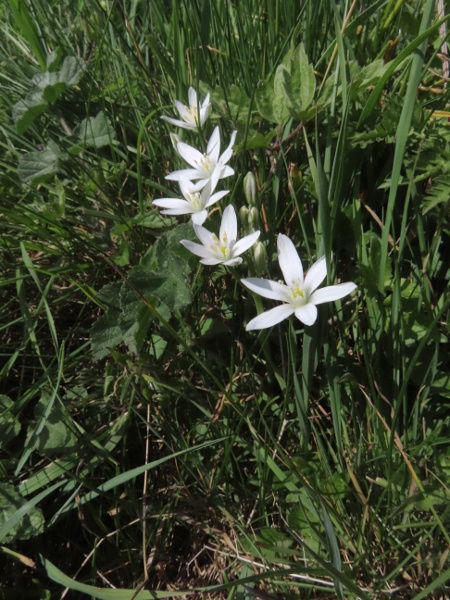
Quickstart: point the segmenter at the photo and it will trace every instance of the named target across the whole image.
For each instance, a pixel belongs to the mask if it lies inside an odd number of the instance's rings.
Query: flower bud
[[[258,209],[254,206],[251,206],[248,210],[248,225],[249,231],[256,231],[261,228],[260,227],[260,222],[259,213]]]
[[[242,227],[246,230],[248,229],[249,223],[249,211],[248,207],[244,206],[242,206],[239,211],[239,216]]]
[[[262,275],[265,270],[267,261],[267,257],[265,248],[262,242],[258,241],[253,248],[254,267],[257,275]]]
[[[244,179],[244,195],[247,201],[250,206],[257,206],[257,195],[256,180],[253,172],[249,171],[246,175]]]
[[[181,139],[179,135],[175,133],[170,133],[170,136],[171,142],[175,150],[178,152],[177,146]]]

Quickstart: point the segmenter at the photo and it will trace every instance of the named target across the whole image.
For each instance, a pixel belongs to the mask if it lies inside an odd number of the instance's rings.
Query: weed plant
[[[190,0],[10,0],[0,5],[0,313],[0,597],[133,599],[186,597],[193,598],[448,598],[449,503],[449,241],[450,153],[447,31],[450,3],[428,0],[353,2],[298,0]],[[153,200],[180,196],[178,184],[165,176],[186,166],[177,152],[174,134],[203,152],[216,125],[224,151],[234,130],[238,132],[229,164],[235,173],[216,186],[230,193],[211,207],[204,227],[217,232],[223,210],[231,203],[240,216],[239,237],[260,230],[258,250],[248,249],[240,266],[205,266],[179,242],[197,240],[189,216],[163,215]],[[281,280],[276,250],[279,233],[292,239],[306,269],[325,255],[328,285],[353,281],[358,289],[338,302],[319,305],[316,323],[306,326],[294,316],[262,331],[245,331],[248,322],[275,303],[258,297],[240,282],[247,277]],[[175,100],[187,103],[190,86],[202,100],[209,94],[213,110],[199,131],[179,129],[159,117],[176,117]],[[253,173],[256,192],[245,195],[244,177]]]

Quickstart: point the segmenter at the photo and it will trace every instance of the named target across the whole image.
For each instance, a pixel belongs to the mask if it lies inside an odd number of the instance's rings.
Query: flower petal
[[[186,200],[174,198],[163,198],[161,199],[157,199],[152,202],[153,205],[164,208],[177,209],[181,209],[188,208],[187,212],[191,212],[190,205]]]
[[[220,227],[219,238],[221,243],[225,243],[228,247],[232,247],[236,241],[237,235],[237,219],[235,211],[233,205],[228,205],[225,210],[224,210]]]
[[[166,180],[179,181],[180,177],[183,177],[189,180],[193,180],[200,179],[203,175],[196,169],[182,169],[169,173],[165,178]],[[196,186],[197,189],[201,189],[204,185],[200,186]],[[209,180],[205,179],[205,184]]]
[[[220,173],[220,177],[221,179],[234,175],[235,171],[229,166],[221,166],[220,167],[221,163],[219,163]]]
[[[323,281],[327,274],[327,269],[326,260],[325,256],[323,256],[313,264],[308,271],[305,278],[304,285],[305,294],[308,298]]]
[[[209,256],[213,256],[216,254],[210,248],[216,248],[218,243],[216,235],[212,233],[208,230],[202,226],[194,225],[194,230],[197,236],[203,245],[209,249]]]
[[[183,159],[192,167],[197,168],[199,164],[201,164],[203,159],[203,155],[196,149],[189,145],[184,142],[179,142],[177,146],[178,152]]]
[[[219,258],[204,258],[200,260],[201,263],[205,265],[211,266],[219,264],[222,262]]]
[[[282,304],[284,305],[277,306],[261,314],[254,318],[247,324],[246,329],[248,331],[268,328],[277,324],[290,316],[294,312],[294,308],[287,304]]]
[[[220,151],[220,135],[219,128],[220,127],[216,126],[207,145],[207,149],[206,153],[211,159],[215,163],[217,163],[219,157]]]
[[[196,90],[192,87],[190,87],[188,92],[188,96],[189,104],[191,108],[193,107],[197,108],[197,95]]]
[[[190,124],[180,120],[163,115],[161,118],[162,119],[171,124],[185,129],[195,129],[195,125]]]
[[[316,305],[324,303],[330,301],[335,301],[340,299],[349,294],[357,287],[355,283],[351,282],[343,283],[326,287],[316,291],[311,295],[309,301]]]
[[[181,244],[194,254],[201,257],[209,259],[217,260],[216,264],[221,261],[215,258],[212,253],[208,248],[203,245],[198,244],[189,240],[181,240]]]
[[[301,260],[293,243],[287,235],[279,234],[277,242],[278,255],[278,259],[285,281],[288,286],[303,287],[303,269]]]
[[[260,235],[260,231],[257,231],[244,237],[240,240],[236,242],[232,249],[233,255],[238,256],[255,244]]]
[[[316,321],[318,312],[316,307],[313,303],[309,303],[295,309],[295,316],[302,322],[306,325],[310,326]]]
[[[208,215],[208,211],[206,209],[199,212],[195,213],[192,214],[192,222],[197,225],[201,226],[204,222],[206,219]]]
[[[235,140],[237,132],[238,131],[233,131],[232,133],[230,142],[227,148],[222,154],[220,157],[220,162],[223,164],[227,163],[230,159],[233,153],[232,147],[233,147]]]
[[[291,297],[288,286],[278,282],[270,280],[258,278],[244,278],[240,280],[245,286],[253,292],[269,299],[288,302]]]
[[[207,202],[206,201],[205,207],[208,207],[212,205],[218,201],[227,194],[229,193],[229,190],[225,190],[216,193],[211,196]]]
[[[229,260],[223,262],[224,265],[229,266],[235,266],[242,263],[242,258],[238,257],[236,257]]]

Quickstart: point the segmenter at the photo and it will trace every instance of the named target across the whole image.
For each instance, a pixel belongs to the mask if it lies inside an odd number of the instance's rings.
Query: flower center
[[[213,245],[211,245],[211,249],[218,254],[224,256],[222,257],[229,258],[231,250],[227,242],[227,236],[226,232],[223,232],[221,238],[222,236],[222,243],[214,233],[213,235]]]

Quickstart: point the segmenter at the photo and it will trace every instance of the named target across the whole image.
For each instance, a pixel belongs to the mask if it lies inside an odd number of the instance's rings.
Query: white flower
[[[330,286],[317,290],[318,287],[326,277],[327,271],[325,257],[320,258],[309,270],[304,278],[302,263],[293,243],[287,236],[280,234],[278,238],[278,259],[286,284],[287,285],[274,281],[256,278],[241,279],[242,283],[250,290],[264,297],[285,303],[259,315],[251,320],[246,327],[247,331],[267,328],[277,324],[286,318],[293,314],[306,325],[311,325],[317,320],[317,305],[330,301],[334,301],[342,298],[353,291],[357,286],[351,282]]]
[[[211,110],[210,96],[209,92],[200,107],[199,104],[196,91],[191,86],[188,93],[189,103],[189,108],[177,100],[175,100],[175,105],[183,121],[165,116],[160,117],[164,120],[176,126],[186,129],[194,130],[202,127],[209,115]]]
[[[259,230],[237,241],[237,220],[235,210],[231,204],[223,212],[219,235],[219,238],[213,233],[201,226],[194,224],[194,230],[201,243],[201,245],[188,240],[182,240],[181,243],[195,255],[202,257],[201,263],[208,265],[215,265],[221,263],[228,266],[234,266],[241,263],[243,259],[238,256],[254,245],[260,234]]]
[[[230,142],[226,150],[220,156],[220,133],[217,126],[214,130],[208,143],[205,155],[182,141],[177,144],[177,150],[180,155],[192,168],[175,171],[166,176],[166,180],[172,180],[179,181],[181,176],[191,181],[198,180],[198,189],[203,188],[216,170],[219,172],[219,179],[225,178],[234,174],[234,170],[226,164],[230,159],[232,155],[232,147],[234,143],[237,132],[232,133]]]
[[[228,190],[222,191],[212,194],[218,182],[218,173],[217,171],[200,192],[197,185],[181,176],[179,182],[181,192],[185,199],[175,198],[163,198],[154,200],[152,204],[165,208],[160,212],[167,215],[174,215],[191,214],[192,222],[197,225],[202,225],[207,217],[208,213],[207,208],[215,203],[228,193]]]

